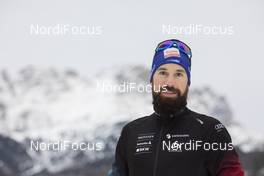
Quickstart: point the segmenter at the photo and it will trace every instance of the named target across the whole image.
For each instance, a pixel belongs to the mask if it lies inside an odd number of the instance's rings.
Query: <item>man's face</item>
[[[181,66],[177,64],[164,64],[159,67],[153,76],[152,87],[153,101],[154,109],[156,112],[165,114],[174,113],[186,106],[187,102],[188,88],[188,78],[184,68]]]
[[[177,89],[180,91],[181,95],[184,93],[187,88],[188,78],[184,68],[181,66],[177,64],[164,64],[159,67],[153,76],[153,85],[154,90],[158,91],[160,87],[164,87],[167,86],[168,88],[172,88]],[[165,90],[161,92],[161,96],[166,97],[175,98],[180,95],[170,90]]]

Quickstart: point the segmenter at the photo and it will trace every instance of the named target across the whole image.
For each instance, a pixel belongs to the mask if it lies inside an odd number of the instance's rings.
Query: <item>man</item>
[[[129,123],[123,128],[116,148],[115,159],[110,175],[117,176],[243,176],[244,172],[239,161],[239,158],[231,142],[231,138],[225,127],[219,121],[214,118],[192,111],[186,107],[188,91],[190,84],[191,58],[192,56],[190,48],[183,42],[175,39],[171,39],[162,42],[157,46],[153,60],[150,78],[152,89],[154,113],[150,115],[135,120]]]

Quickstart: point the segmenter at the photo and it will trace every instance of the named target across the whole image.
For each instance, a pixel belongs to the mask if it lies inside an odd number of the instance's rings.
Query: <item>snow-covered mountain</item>
[[[148,82],[149,71],[143,66],[122,66],[100,70],[100,72],[87,78],[80,75],[75,70],[60,70],[52,68],[41,68],[33,66],[29,66],[17,72],[11,72],[7,70],[2,70],[0,74],[0,147],[0,168],[10,170],[5,173],[14,172],[11,166],[5,163],[10,160],[9,156],[3,157],[5,152],[2,152],[7,148],[14,149],[17,155],[24,155],[22,162],[17,162],[16,170],[22,175],[33,175],[43,171],[53,173],[59,172],[74,167],[81,167],[102,160],[111,158],[122,127],[125,123],[136,118],[152,113],[152,99],[149,87],[147,86]],[[201,87],[199,88],[191,88],[189,96],[188,106],[193,110],[211,115],[217,118],[225,124],[230,132],[234,142],[242,151],[247,152],[264,149],[263,143],[263,136],[244,129],[234,117],[226,98],[208,87]],[[38,151],[32,149],[32,141],[36,143],[38,142],[53,143],[67,140],[78,143],[85,142],[90,144],[90,149],[85,151],[76,151],[67,149],[59,151],[46,150]],[[100,150],[96,150],[97,143],[100,147]]]

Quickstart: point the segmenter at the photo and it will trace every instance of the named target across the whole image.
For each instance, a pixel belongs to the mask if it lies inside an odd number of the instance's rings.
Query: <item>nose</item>
[[[165,83],[167,86],[172,87],[176,87],[176,82],[175,78],[171,75],[169,75],[166,80]]]

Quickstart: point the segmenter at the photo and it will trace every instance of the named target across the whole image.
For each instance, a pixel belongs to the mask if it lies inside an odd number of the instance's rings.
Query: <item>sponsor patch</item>
[[[166,49],[162,52],[164,52],[164,58],[175,57],[181,57],[180,54],[180,53],[179,49],[175,48],[169,48],[167,49]]]
[[[149,132],[151,133],[138,134],[136,143],[135,152],[134,154],[141,154],[152,153],[152,147],[155,134],[154,132]]]
[[[220,124],[215,125],[215,130],[218,132],[223,131],[221,130],[225,128],[223,124],[219,123]]]

